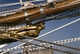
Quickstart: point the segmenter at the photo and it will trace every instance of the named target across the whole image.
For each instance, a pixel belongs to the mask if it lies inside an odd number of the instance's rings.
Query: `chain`
[[[58,44],[53,42],[50,42],[42,40],[36,39],[32,37],[27,36],[23,36],[11,33],[12,32],[1,31],[0,32],[4,32],[10,34],[11,35],[15,35],[23,37],[30,39],[32,39],[37,41],[46,43],[56,45],[63,47],[64,47],[76,50],[80,50],[80,49],[73,47],[65,45]],[[76,39],[75,38],[75,40],[76,40]]]
[[[42,37],[46,35],[56,31],[67,26],[72,24],[80,20],[80,19],[76,19],[78,20],[75,20],[71,22],[59,27],[55,29],[44,34],[36,38],[37,39]],[[10,49],[10,50],[19,49],[22,47],[19,47],[25,44],[24,42],[23,44],[21,44],[17,46]],[[75,40],[70,39],[66,41],[69,43],[69,40],[71,40],[71,42],[78,41],[80,41],[80,38],[76,38]],[[62,41],[57,41],[57,43],[61,42],[59,43],[62,44],[66,43],[65,40],[60,40]],[[29,42],[33,41],[33,39],[31,40],[29,40]],[[55,41],[55,43],[56,43],[56,42]]]
[[[20,51],[12,53],[12,54],[16,54],[21,53],[27,50],[22,50],[24,51]]]
[[[67,51],[54,48],[46,46],[33,43],[22,40],[12,37],[4,36],[5,37],[12,39],[17,40],[21,42],[23,42],[30,45],[33,45],[46,48],[49,49],[50,49],[61,52],[66,53],[75,53],[73,52]],[[4,54],[4,52],[0,53],[3,54]]]
[[[63,45],[51,42],[41,40],[35,39],[34,38],[25,36],[26,38],[36,40],[37,41],[46,43],[56,45],[63,47],[70,48],[70,49],[79,50],[80,52],[80,49],[73,47],[65,45]],[[16,34],[14,34],[7,32],[5,32],[13,35],[14,35]],[[2,31],[0,32],[4,32],[6,31]],[[17,35],[17,36],[21,36],[19,35]],[[20,39],[19,41],[21,41]],[[22,37],[23,37],[23,36],[22,35]]]
[[[51,43],[61,44],[72,43],[70,42],[80,41],[80,37],[78,37],[76,38],[66,39],[64,40],[54,41]],[[42,43],[39,45],[43,45],[52,46],[53,47],[55,45],[50,45],[47,43]],[[40,48],[37,47],[37,48],[30,49],[33,50],[42,49]],[[33,44],[32,46],[34,46]]]
[[[76,37],[78,38],[73,38],[64,40],[54,41],[53,43],[61,44],[73,42],[78,41],[80,41],[80,37]],[[8,51],[13,50],[19,49],[27,47],[26,45],[25,47],[23,46],[19,47],[16,48],[16,47],[13,48],[0,50],[0,52]],[[41,49],[41,47],[37,48],[35,48],[29,50],[34,50]],[[21,51],[17,52],[12,53],[14,54],[21,53],[19,52]],[[39,44],[42,45],[46,45],[46,43],[41,43],[43,44]],[[51,45],[49,46],[53,46],[55,45]],[[33,44],[32,46],[34,46]],[[23,52],[22,50],[21,52]]]
[[[68,48],[80,51],[80,49],[78,48],[73,47],[65,45],[59,44],[52,42],[41,40],[29,37],[25,36],[25,38],[32,39],[37,41],[46,43],[55,45]]]
[[[2,27],[0,24],[0,30],[4,31],[4,30],[8,29],[6,30],[12,30],[19,29],[23,27],[26,27],[26,23],[21,23],[23,24],[20,24],[12,26],[8,24],[4,24],[4,26],[2,23]]]

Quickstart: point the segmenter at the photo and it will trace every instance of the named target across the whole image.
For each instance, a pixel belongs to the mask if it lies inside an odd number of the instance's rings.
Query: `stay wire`
[[[0,31],[0,32],[4,32],[10,34],[10,35],[14,35],[15,36],[16,35],[24,38],[36,40],[37,41],[46,43],[55,45],[68,48],[80,51],[80,48],[78,48],[70,46],[59,44],[47,41],[36,39],[32,37],[27,36],[23,36],[16,34],[12,34],[14,33],[4,31]]]
[[[22,40],[12,37],[8,36],[10,37],[7,36],[3,36],[5,37],[16,40],[22,42],[26,43],[27,44],[33,45],[46,48],[49,49],[50,49],[61,52],[66,53],[71,53],[76,54],[76,53],[69,51],[62,50],[50,47],[46,46],[33,43]],[[6,52],[2,52],[1,54],[3,54],[7,52],[6,50]]]

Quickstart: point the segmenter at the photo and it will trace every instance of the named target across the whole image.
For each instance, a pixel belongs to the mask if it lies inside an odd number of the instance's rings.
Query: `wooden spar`
[[[25,10],[22,11],[18,13],[11,15],[0,17],[0,23],[14,23],[12,24],[17,23],[18,23],[26,21],[26,19],[28,19],[32,21],[33,20],[38,19],[38,17],[40,17],[44,14],[44,15],[57,14],[68,10],[74,8],[79,7],[80,3],[80,1],[76,2],[77,3],[73,3],[69,5],[68,6],[69,3],[75,1],[73,0],[67,0],[56,4],[53,8],[49,8],[49,5],[42,7],[37,7]],[[42,8],[44,10],[39,10]],[[42,11],[43,13],[41,13]]]

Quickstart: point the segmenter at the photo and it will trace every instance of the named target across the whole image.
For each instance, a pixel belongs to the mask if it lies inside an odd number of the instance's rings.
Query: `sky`
[[[80,21],[79,21],[75,23],[66,27],[61,29],[57,31],[47,35],[39,39],[43,40],[52,41],[50,42],[61,40],[73,38],[80,37]],[[41,31],[39,35],[41,35],[52,30],[61,26],[70,22],[79,18],[80,18],[80,16],[76,16],[78,17],[67,18],[59,20],[53,20],[45,22],[45,29]],[[5,3],[19,2],[19,0],[0,0],[0,4]],[[75,42],[66,44],[66,45],[73,46],[79,48],[80,48],[79,44],[80,46],[80,40],[79,42]],[[19,42],[15,42],[17,43],[13,43],[3,48],[3,49],[8,48],[14,47],[15,46],[21,43]],[[61,52],[54,52],[54,54],[60,54],[60,53]],[[11,8],[18,7],[18,6],[11,6]],[[63,49],[65,48],[56,47],[56,48]],[[73,51],[75,50],[70,50]],[[61,53],[62,54],[63,54],[65,53]],[[6,8],[8,8],[7,6]],[[76,50],[75,52],[77,52]],[[78,53],[80,54],[80,52]],[[19,6],[19,7],[20,7],[21,6]],[[68,50],[68,49],[67,48],[67,50]]]

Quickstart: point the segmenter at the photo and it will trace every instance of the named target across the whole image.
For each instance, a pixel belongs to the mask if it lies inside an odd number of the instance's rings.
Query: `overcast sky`
[[[77,22],[71,25],[59,30],[55,32],[45,36],[46,37],[39,38],[42,40],[52,41],[50,42],[55,41],[62,40],[72,38],[80,37],[80,21]],[[80,16],[72,18],[68,18],[59,20],[53,20],[45,22],[45,29],[41,31],[39,35],[41,35],[54,29],[59,27],[60,26],[61,26],[67,23],[77,19],[80,18]],[[75,42],[66,44],[67,45],[76,47],[80,48],[79,44],[80,46],[80,40],[79,42]],[[19,0],[0,0],[0,3],[9,3],[12,2],[10,3],[15,2],[19,2]],[[11,44],[4,48],[9,48],[15,46],[21,42],[17,42],[12,44]],[[60,52],[55,52],[55,54],[60,54]],[[62,49],[64,48],[59,48],[61,49]],[[60,47],[56,47],[58,48]],[[73,51],[72,49],[71,51]],[[75,52],[77,52],[76,50]],[[62,53],[61,52],[61,54],[62,54]]]

